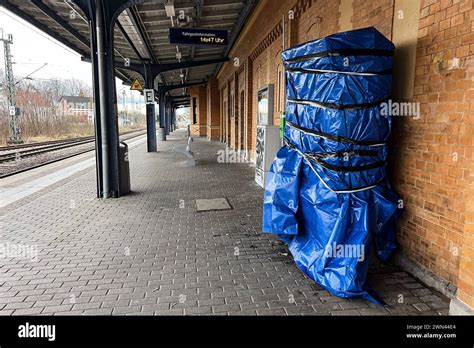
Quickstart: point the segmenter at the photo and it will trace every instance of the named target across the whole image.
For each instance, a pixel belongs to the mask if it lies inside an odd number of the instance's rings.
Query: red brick
[[[474,33],[470,33],[462,36],[462,43],[463,45],[470,44],[474,43]]]
[[[435,23],[435,17],[434,15],[430,15],[426,17],[421,19],[419,23],[419,27],[420,29],[431,25]]]
[[[471,0],[461,0],[460,3],[459,12],[461,13],[473,9],[473,1]],[[472,17],[471,18],[472,20]]]
[[[444,38],[446,39],[450,39],[456,36],[457,34],[457,28],[455,27],[453,28],[451,28],[444,31]]]
[[[446,17],[448,18],[457,15],[459,12],[459,5],[457,4],[446,9]]]
[[[452,0],[441,0],[440,4],[440,8],[443,9],[450,7],[452,4]]]
[[[438,23],[438,29],[439,31],[443,31],[449,28],[450,28],[451,22],[451,20],[450,19],[446,19]]]
[[[439,13],[441,8],[441,3],[438,1],[434,3],[435,4],[430,5],[429,9],[429,13],[432,14]]]
[[[420,18],[423,18],[429,15],[430,13],[430,7],[432,6],[428,6],[423,8],[422,8],[420,12]]]
[[[452,17],[451,16],[451,20],[450,24],[452,28],[453,27],[461,24],[464,23],[464,16],[463,14],[459,14]]]
[[[470,55],[470,50],[469,45],[465,45],[465,46],[458,47],[456,50],[456,56],[459,57],[464,57]]]

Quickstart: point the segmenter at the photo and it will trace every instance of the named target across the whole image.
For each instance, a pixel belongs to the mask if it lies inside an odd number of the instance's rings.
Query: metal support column
[[[166,141],[166,137],[165,118],[165,112],[166,114],[165,107],[165,93],[164,91],[160,89],[159,92],[159,115],[160,121],[159,140],[164,141]]]
[[[96,0],[95,14],[96,24],[97,46],[97,73],[99,89],[99,98],[101,141],[102,175],[102,198],[119,197],[119,160],[118,156],[119,142],[119,136],[117,120],[116,95],[116,91],[114,71],[113,36],[113,24],[107,10],[108,2],[104,0]]]
[[[97,104],[100,97],[100,93],[98,71],[98,66],[96,54],[97,50],[97,37],[95,20],[90,20],[89,25],[91,45],[91,59],[93,80],[92,78],[94,100],[96,104],[94,108],[94,117],[95,139],[96,165],[97,196],[97,198],[101,198],[103,195],[103,167],[102,152],[100,146],[102,142],[101,135],[102,134],[101,127],[101,120],[100,109]]]
[[[176,107],[173,107],[173,131],[177,130],[176,129]]]
[[[147,136],[147,152],[157,152],[156,124],[155,111],[155,104],[147,104],[146,107]],[[145,63],[145,89],[154,89],[154,80],[152,72],[150,63]]]
[[[166,96],[165,97],[165,110],[166,108],[165,117],[165,125],[166,135],[169,135],[170,133],[170,98]]]
[[[175,109],[174,104],[171,104],[171,132],[174,132],[175,130]]]
[[[114,68],[114,27],[118,17],[125,9],[135,4],[135,0],[67,0],[80,8],[87,19],[90,31],[90,57],[92,65],[94,100],[96,155],[97,187],[97,196],[102,198],[119,197],[120,193],[119,135],[117,118],[118,112]],[[86,39],[68,25],[63,23],[63,19],[51,12],[39,1],[34,1],[34,4],[56,22],[60,24],[82,43],[87,44]],[[68,42],[62,40],[60,36],[55,36],[53,31],[53,37],[68,46]],[[49,33],[50,29],[44,26],[42,30]],[[29,18],[30,23],[36,20]]]

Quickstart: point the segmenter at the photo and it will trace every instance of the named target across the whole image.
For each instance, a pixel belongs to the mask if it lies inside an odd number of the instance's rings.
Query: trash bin
[[[120,190],[119,195],[121,196],[129,194],[131,191],[130,178],[130,174],[128,146],[125,142],[119,142],[119,169],[120,173],[119,178],[119,188]]]

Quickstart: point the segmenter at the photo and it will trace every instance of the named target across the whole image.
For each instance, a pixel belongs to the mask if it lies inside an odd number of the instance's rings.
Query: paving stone
[[[284,309],[287,315],[299,315],[312,314],[316,314],[317,312],[312,306],[308,305],[302,305],[298,306],[286,307]],[[256,311],[259,312],[259,310]]]
[[[446,302],[445,302],[441,300],[437,301],[428,301],[427,304],[430,307],[436,310],[441,310],[446,309]]]
[[[225,305],[226,303],[225,298],[218,298],[216,299],[210,299],[202,300],[198,300],[198,305],[199,307],[204,306],[212,306]]]
[[[236,316],[256,316],[257,314],[255,310],[243,310],[239,312],[233,312],[229,313],[229,315]]]
[[[170,305],[167,303],[163,303],[165,304],[157,304],[143,305],[143,311],[146,312],[164,311],[170,309]]]
[[[142,309],[142,306],[129,306],[125,307],[115,307],[113,310],[113,314],[120,315],[128,314],[133,313],[140,313]]]
[[[99,308],[101,304],[97,302],[95,303],[86,303],[74,304],[72,308],[72,310],[84,310],[93,309],[97,309]]]
[[[26,296],[11,296],[13,297],[8,297],[0,298],[0,304],[3,304],[16,303],[24,301],[26,298]]]
[[[45,307],[58,306],[64,303],[63,299],[53,299],[51,300],[41,301],[37,301],[34,303],[34,307]]]
[[[258,303],[253,302],[251,303],[241,303],[240,306],[242,310],[259,309],[265,309],[269,308],[269,304],[268,306],[267,302],[256,302]],[[278,308],[284,308],[282,307],[284,306],[280,307]]]
[[[332,311],[330,311],[330,313],[331,315],[336,316],[359,316],[362,314],[356,309],[352,309],[348,310]]]
[[[98,308],[96,309],[89,309],[84,311],[84,314],[87,315],[92,315],[96,316],[105,315],[111,315],[113,310],[112,308]]]
[[[18,309],[13,312],[13,315],[23,315],[27,316],[32,315],[36,315],[40,314],[43,310],[45,308],[41,307],[36,307],[32,308]]]
[[[85,315],[84,312],[85,311],[79,310],[75,310],[77,311],[71,310],[67,311],[57,312],[47,315],[60,316],[78,316]],[[44,312],[43,315],[45,315]]]
[[[292,307],[296,307],[298,303],[294,302],[280,300],[276,300],[278,301],[268,301],[267,304],[269,308],[277,308]],[[259,304],[261,303],[257,303],[255,304]]]
[[[145,305],[156,304],[157,302],[157,298],[141,298],[137,299],[132,299],[130,302],[131,305]]]
[[[57,306],[45,307],[42,312],[42,314],[46,314],[45,313],[49,314],[53,314],[61,312],[66,312],[71,310],[73,306],[74,305],[59,305]]]
[[[111,301],[101,302],[101,308],[110,308],[121,307],[125,307],[129,305],[130,301],[128,300],[120,300],[115,301]]]
[[[418,311],[422,312],[431,310],[431,309],[427,304],[423,303],[415,303],[417,304],[413,304],[413,308],[414,306]]]
[[[281,308],[275,308],[271,309],[269,308],[267,309],[257,309],[256,311],[258,316],[267,316],[265,315],[271,316],[276,315],[280,316],[282,315],[286,315],[285,309]]]
[[[232,304],[234,305],[224,305],[212,306],[213,313],[222,313],[231,312],[240,311],[240,306],[236,304]]]
[[[364,302],[360,301],[350,302],[352,301],[345,300],[347,301],[339,302],[339,306],[344,310],[352,309],[367,308],[368,306],[368,304]]]
[[[199,306],[201,307],[185,308],[184,310],[184,314],[187,315],[209,315],[213,313],[212,308],[212,306]]]
[[[155,311],[155,315],[167,316],[174,315],[184,315],[184,309],[170,309],[166,310],[159,310]]]
[[[379,306],[375,308],[361,308],[357,310],[363,315],[373,316],[378,315],[386,315],[390,313],[391,312],[388,312],[386,308]]]
[[[3,308],[6,310],[11,310],[31,308],[33,306],[34,302],[19,302],[15,303],[9,303]]]
[[[370,269],[371,285],[393,306],[382,310],[363,300],[345,300],[332,295],[303,274],[292,261],[287,248],[275,236],[261,233],[263,191],[254,184],[254,168],[241,164],[220,164],[216,162],[217,154],[225,145],[199,138],[195,139],[196,165],[191,167],[184,166],[185,157],[172,149],[185,143],[184,131],[172,133],[168,141],[158,143],[160,153],[147,153],[145,143],[130,151],[133,194],[114,200],[96,200],[95,169],[85,170],[6,207],[2,220],[1,238],[19,244],[27,240],[42,246],[41,257],[37,263],[25,264],[20,260],[0,261],[0,315],[24,314],[59,315],[297,315],[401,315],[414,315],[447,313],[450,300],[398,269],[378,266]],[[195,200],[225,198],[233,209],[196,212]],[[76,201],[76,208],[70,209],[69,199]],[[397,302],[400,294],[405,298],[402,304]],[[185,303],[178,303],[181,295],[186,297]],[[76,303],[69,303],[73,294]],[[295,304],[288,302],[291,294]]]

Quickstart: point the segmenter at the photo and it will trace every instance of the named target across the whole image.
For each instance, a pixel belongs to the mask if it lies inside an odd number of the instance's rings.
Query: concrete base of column
[[[159,128],[158,131],[158,141],[166,141],[166,137],[165,130],[164,128]]]

